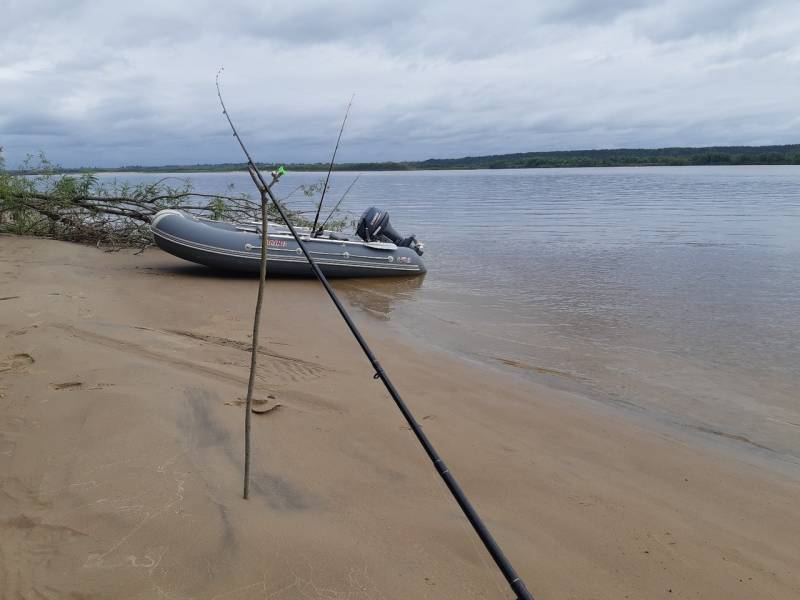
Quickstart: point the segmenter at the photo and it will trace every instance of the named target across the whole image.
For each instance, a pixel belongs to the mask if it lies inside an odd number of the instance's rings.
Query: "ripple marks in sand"
[[[293,381],[298,381],[309,378],[314,378],[322,374],[326,369],[317,363],[276,353],[268,350],[263,346],[259,345],[258,354],[266,356],[282,364],[282,371]],[[183,337],[225,348],[231,348],[245,352],[249,354],[252,349],[252,344],[237,340],[182,330],[161,330],[162,333],[170,334]]]
[[[199,351],[201,346],[211,344],[225,350],[233,349],[238,350],[249,349],[248,345],[242,342],[209,336],[198,336],[151,329],[141,327],[129,328],[128,331],[135,331],[140,339],[134,341],[108,335],[69,325],[60,324],[55,326],[83,340],[151,360],[200,375],[229,381],[238,384],[246,384],[249,361],[235,353],[240,360],[227,361],[218,354]],[[308,361],[271,353],[265,353],[265,358],[260,365],[259,380],[273,384],[286,384],[321,377],[328,371],[325,367]],[[186,358],[186,348],[175,344],[174,336],[195,340],[198,344],[197,361]],[[233,370],[223,370],[215,365],[226,364],[232,366]],[[230,343],[218,343],[219,339]],[[144,335],[148,339],[141,339]]]

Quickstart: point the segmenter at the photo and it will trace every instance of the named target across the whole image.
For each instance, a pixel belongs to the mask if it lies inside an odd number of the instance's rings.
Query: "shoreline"
[[[607,417],[625,419],[635,426],[651,428],[659,434],[676,437],[701,446],[706,450],[732,457],[795,479],[800,478],[800,458],[795,454],[774,449],[749,438],[746,433],[728,430],[723,423],[701,419],[693,415],[682,415],[615,396],[602,388],[598,383],[573,374],[528,364],[510,354],[506,357],[465,350],[456,344],[435,343],[432,338],[436,333],[422,331],[418,323],[407,323],[414,306],[414,298],[392,306],[392,300],[385,301],[386,291],[366,289],[363,281],[355,286],[339,281],[335,282],[350,307],[367,316],[366,326],[380,335],[381,324],[398,335],[406,347],[426,347],[434,356],[446,356],[477,369],[485,369],[502,378],[511,378],[521,386],[533,384],[549,390],[566,393],[578,398],[588,409],[598,410]],[[415,286],[411,284],[398,283],[390,288],[402,293]]]
[[[680,419],[674,414],[644,406],[622,399],[613,397],[594,384],[575,378],[564,378],[561,373],[520,363],[516,360],[495,356],[476,356],[443,346],[432,346],[427,339],[424,343],[431,347],[433,353],[452,356],[458,361],[472,365],[476,368],[489,370],[501,377],[512,377],[521,387],[531,383],[553,391],[569,394],[577,398],[589,408],[593,406],[607,417],[624,419],[639,427],[650,428],[663,435],[684,438],[687,443],[700,445],[706,450],[737,459],[759,467],[769,469],[780,475],[800,479],[800,458],[792,454],[784,453],[759,443],[742,434],[728,431],[721,427],[691,418]],[[405,344],[410,345],[416,340],[411,332],[405,331]],[[389,327],[399,332],[403,326],[390,323]]]
[[[257,281],[246,278],[220,277],[154,250],[136,256],[46,240],[0,236],[0,263],[5,281],[1,302],[0,441],[0,555],[6,573],[4,594],[25,593],[37,588],[104,596],[265,597],[289,598],[326,589],[354,597],[504,597],[462,528],[458,508],[444,492],[391,402],[372,380],[369,368],[315,281],[268,281],[263,330],[266,339],[257,398],[274,395],[278,410],[254,417],[255,494],[250,502],[240,501],[240,398],[245,392],[248,336]],[[383,364],[536,597],[678,597],[700,594],[707,598],[790,597],[800,590],[800,560],[795,553],[800,537],[800,482],[689,439],[635,422],[611,407],[483,368],[391,336],[382,324],[354,311]]]

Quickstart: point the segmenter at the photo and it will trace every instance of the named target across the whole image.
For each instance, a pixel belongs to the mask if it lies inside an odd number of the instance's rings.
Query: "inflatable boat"
[[[311,234],[310,228],[294,227],[309,251],[327,277],[362,277],[419,275],[427,272],[422,259],[423,245],[413,236],[403,238],[389,225],[389,216],[386,211],[373,207],[366,210],[360,219],[354,236],[326,230]],[[168,209],[157,212],[150,225],[156,243],[162,250],[186,260],[222,270],[257,273],[259,269],[261,245],[261,223],[252,221],[241,223],[210,220],[179,210]],[[267,267],[269,275],[298,276],[313,276],[313,271],[287,226],[270,223],[268,227],[267,246]]]

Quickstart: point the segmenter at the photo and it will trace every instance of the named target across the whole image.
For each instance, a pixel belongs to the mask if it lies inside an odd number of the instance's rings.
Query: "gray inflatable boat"
[[[388,212],[372,207],[365,212],[359,221],[355,237],[325,230],[312,237],[309,228],[295,228],[314,259],[327,277],[361,277],[418,275],[427,272],[421,258],[423,245],[413,236],[403,238],[389,224]],[[157,212],[150,225],[156,244],[165,251],[183,259],[221,270],[258,273],[259,269],[261,244],[261,224],[257,222],[234,223],[204,219],[179,210],[168,209]],[[271,223],[268,227],[267,267],[269,274],[292,276],[313,276],[310,265],[287,227]]]

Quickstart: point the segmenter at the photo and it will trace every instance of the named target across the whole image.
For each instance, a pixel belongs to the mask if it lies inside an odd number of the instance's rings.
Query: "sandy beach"
[[[69,243],[0,235],[0,598],[172,598],[223,599],[509,598],[510,593],[392,403],[316,281],[270,280],[267,285],[257,397],[268,412],[253,416],[254,464],[252,498],[241,499],[243,407],[249,364],[249,340],[257,280],[216,275],[155,250],[111,253]],[[630,416],[586,398],[542,386],[392,337],[388,327],[355,311],[357,319],[396,384],[537,599],[764,598],[800,598],[800,477]]]

